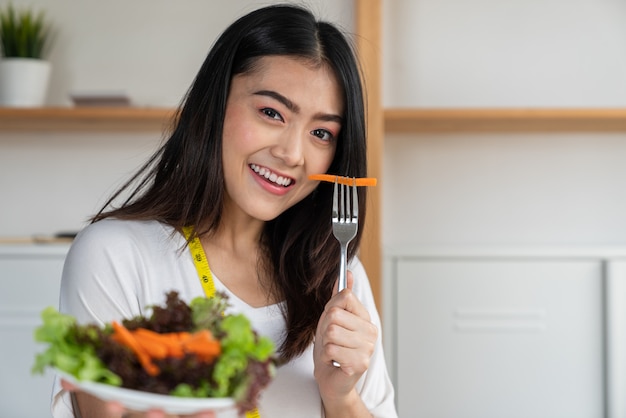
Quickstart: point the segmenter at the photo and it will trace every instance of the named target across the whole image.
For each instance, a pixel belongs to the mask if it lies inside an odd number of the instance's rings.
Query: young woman
[[[192,227],[206,253],[216,288],[227,293],[233,310],[247,314],[256,330],[274,340],[283,364],[260,400],[260,417],[395,417],[394,392],[387,373],[380,336],[380,322],[366,273],[356,255],[365,216],[366,189],[359,190],[360,228],[349,249],[350,263],[349,288],[336,293],[339,248],[330,228],[332,185],[308,180],[310,174],[329,173],[355,177],[366,177],[366,142],[363,95],[359,70],[350,44],[334,25],[317,21],[311,13],[297,6],[277,5],[256,10],[234,22],[215,43],[186,96],[167,142],[105,206],[77,237],[67,257],[61,288],[61,310],[77,317],[80,322],[103,323],[144,314],[147,306],[163,303],[165,292],[176,289],[185,302],[204,294],[182,228]],[[54,417],[120,417],[101,401],[81,392],[73,396],[57,382],[52,405]],[[126,196],[119,206],[114,203]]]

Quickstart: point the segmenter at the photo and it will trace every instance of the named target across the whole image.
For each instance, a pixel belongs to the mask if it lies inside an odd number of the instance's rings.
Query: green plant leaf
[[[47,49],[51,42],[51,32],[46,21],[45,13],[42,11],[36,13],[31,9],[22,10],[18,12],[11,3],[4,9],[0,9],[0,44],[2,51],[2,55],[6,57],[16,57],[42,59]]]

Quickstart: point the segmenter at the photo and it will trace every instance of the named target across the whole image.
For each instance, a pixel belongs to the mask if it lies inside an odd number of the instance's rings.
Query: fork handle
[[[340,292],[347,287],[347,245],[341,245],[340,258],[339,280],[338,283],[338,292]]]
[[[347,245],[341,245],[340,252],[340,265],[338,287],[338,292],[340,292],[347,287]],[[333,360],[332,363],[333,366],[338,368],[342,366],[338,362]]]

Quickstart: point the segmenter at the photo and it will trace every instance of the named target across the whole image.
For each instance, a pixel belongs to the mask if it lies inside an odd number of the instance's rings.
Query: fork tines
[[[340,245],[340,264],[338,290],[343,290],[347,284],[347,246],[356,235],[358,230],[358,215],[359,213],[356,180],[352,179],[353,183],[351,187],[344,184],[339,184],[338,177],[334,183],[332,218],[332,225],[333,233]]]
[[[358,219],[358,197],[357,193],[356,180],[353,179],[353,183],[352,187],[344,184],[340,184],[337,180],[334,186],[333,207],[332,214],[333,221],[336,221],[344,223],[356,222]]]

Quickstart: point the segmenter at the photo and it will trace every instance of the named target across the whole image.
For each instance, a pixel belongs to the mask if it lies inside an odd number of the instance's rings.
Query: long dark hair
[[[329,23],[317,21],[311,12],[299,6],[275,5],[253,11],[237,20],[222,33],[207,56],[176,115],[171,134],[166,142],[132,178],[116,192],[93,218],[92,223],[108,217],[124,219],[154,219],[168,224],[179,230],[188,225],[197,225],[196,235],[213,232],[221,222],[225,189],[222,160],[222,136],[226,102],[233,76],[251,71],[259,58],[271,55],[293,56],[318,65],[326,65],[334,71],[343,92],[345,112],[334,158],[328,173],[355,177],[366,177],[366,137],[363,95],[359,66],[351,44],[338,28]],[[284,300],[287,335],[280,349],[283,359],[288,360],[302,353],[312,341],[319,318],[330,296],[338,274],[338,245],[333,236],[330,221],[332,184],[321,184],[307,197],[265,225],[260,244],[265,257],[260,263],[265,273],[274,279],[269,285],[270,294],[279,300]],[[359,194],[360,224],[359,232],[349,248],[350,257],[354,256],[359,245],[365,216],[366,189],[362,187]],[[112,208],[112,204],[126,191],[131,191],[120,207]]]

